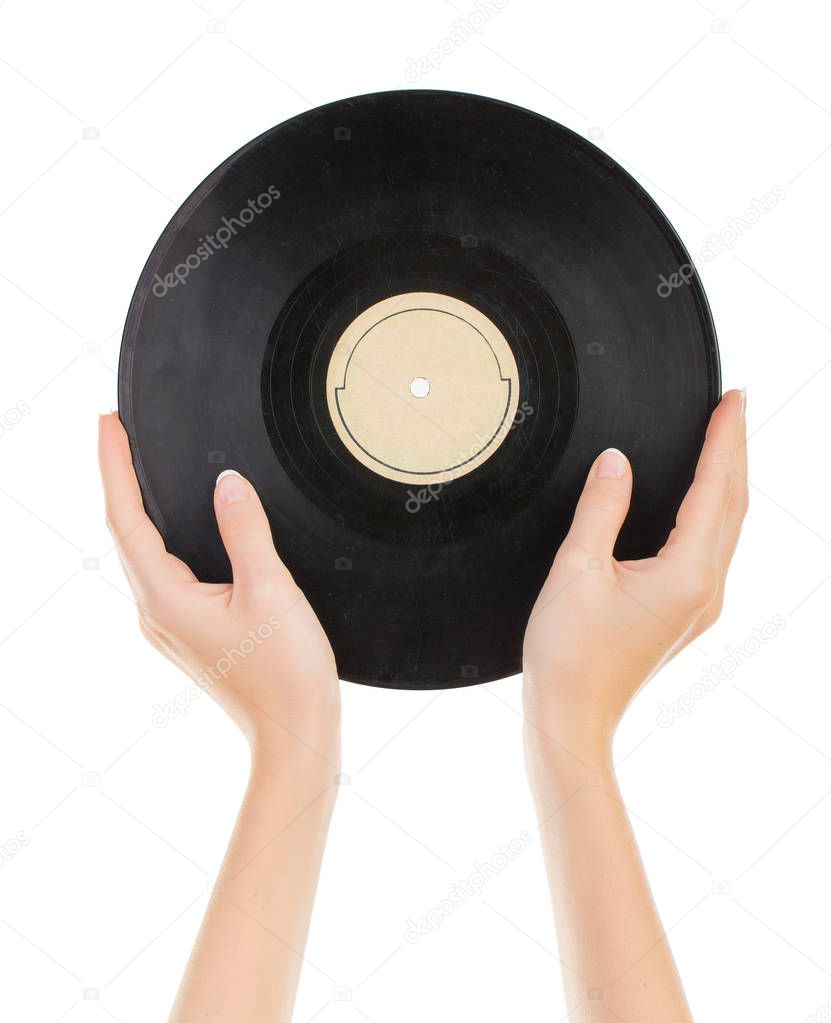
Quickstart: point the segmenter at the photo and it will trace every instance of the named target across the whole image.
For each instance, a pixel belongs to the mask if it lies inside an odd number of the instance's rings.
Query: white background
[[[126,585],[104,526],[95,455],[96,413],[114,406],[119,338],[132,289],[151,246],[178,205],[214,166],[255,134],[314,105],[363,92],[408,86],[408,60],[424,56],[477,8],[466,0],[276,4],[230,0],[6,0],[0,6],[0,83],[3,153],[0,174],[2,608],[0,612],[0,1016],[16,1023],[146,1023],[166,1016],[245,784],[247,757],[242,738],[206,696],[164,728],[153,726],[153,708],[186,688],[187,680],[142,643]],[[827,663],[831,560],[827,411],[830,403],[827,185],[831,162],[831,104],[825,11],[811,0],[641,0],[637,3],[510,0],[415,85],[484,93],[530,107],[588,135],[627,167],[656,198],[694,252],[778,185],[785,196],[701,269],[720,335],[725,385],[748,387],[752,504],[721,622],[650,684],[626,716],[616,747],[623,790],[694,1012],[700,1020],[804,1021],[830,1002],[831,696]],[[322,877],[297,1008],[298,1021],[558,1020],[565,1014],[539,840],[417,945],[404,941],[406,921],[423,915],[523,829],[537,834],[521,758],[518,678],[478,688],[422,695],[345,686],[345,772]],[[658,714],[779,614],[777,634],[667,728]]]

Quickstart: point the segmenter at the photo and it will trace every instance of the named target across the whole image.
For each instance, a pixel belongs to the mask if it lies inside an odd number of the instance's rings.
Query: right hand
[[[716,620],[721,609],[727,573],[738,539],[748,500],[744,397],[739,391],[727,392],[712,416],[693,481],[678,513],[676,524],[663,549],[653,558],[619,563],[612,554],[617,537],[628,511],[633,477],[628,460],[612,448],[601,454],[592,466],[569,532],[559,551],[533,610],[526,631],[523,658],[527,735],[533,752],[565,750],[590,756],[606,751],[622,714],[635,693],[655,672]]]

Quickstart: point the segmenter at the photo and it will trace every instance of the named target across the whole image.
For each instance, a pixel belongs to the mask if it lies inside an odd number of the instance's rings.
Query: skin
[[[610,449],[593,464],[568,536],[561,547],[529,620],[523,655],[526,761],[539,814],[571,1021],[686,1023],[691,1017],[615,781],[611,753],[614,731],[634,693],[663,665],[714,621],[722,605],[725,577],[747,505],[744,397],[729,391],[713,416],[693,484],[678,514],[676,527],[658,557],[636,562],[615,562],[613,545],[628,510],[633,478],[626,457]],[[170,1017],[170,1023],[283,1023],[291,1018],[340,762],[340,694],[334,656],[317,618],[275,551],[267,518],[251,485],[236,474],[221,474],[214,496],[215,513],[233,571],[232,585],[201,584],[181,561],[170,555],[144,509],[124,430],[116,414],[101,417],[99,446],[108,522],[136,600],[142,632],[156,648],[204,687],[226,710],[247,738],[251,752],[250,782],[223,865]]]
[[[141,629],[153,646],[207,689],[243,731],[251,750],[250,780],[232,838],[170,1017],[170,1023],[282,1023],[291,1019],[324,845],[335,796],[340,750],[340,690],[333,653],[317,618],[275,551],[267,518],[251,485],[237,475],[226,475],[218,482],[214,499],[217,522],[232,565],[233,585],[200,584],[184,563],[167,553],[160,535],[144,511],[125,433],[116,414],[100,417],[99,450],[108,521],[137,604]],[[228,670],[228,651],[247,652]]]
[[[725,577],[738,540],[748,502],[744,395],[731,390],[713,414],[694,479],[666,545],[656,557],[634,562],[617,562],[612,555],[616,539],[629,507],[632,479],[630,464],[618,451],[604,452],[592,466],[568,536],[558,552],[528,623],[523,656],[526,762],[539,815],[571,1022],[687,1023],[691,1018],[667,940],[658,917],[612,767],[612,741],[618,723],[636,692],[666,663],[714,622],[722,607]]]

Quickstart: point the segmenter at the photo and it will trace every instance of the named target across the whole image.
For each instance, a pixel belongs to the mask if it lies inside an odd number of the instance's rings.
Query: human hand
[[[576,509],[571,529],[559,550],[528,622],[523,655],[526,747],[532,755],[571,755],[596,765],[610,745],[615,728],[632,697],[656,671],[715,621],[721,611],[726,573],[735,549],[748,502],[744,394],[734,390],[725,395],[711,418],[694,479],[677,516],[675,527],[657,557],[620,563],[612,557],[616,538],[628,511],[633,477],[627,458],[612,449],[602,453],[594,463]]]
[[[316,615],[276,553],[267,517],[251,484],[235,473],[221,474],[214,495],[215,515],[233,570],[233,584],[201,584],[183,562],[166,551],[163,540],[146,513],[132,463],[128,439],[116,412],[100,418],[99,451],[108,522],[137,604],[142,632],[150,643],[212,695],[240,727],[254,749],[315,755],[324,765],[334,766],[339,756],[340,691],[334,655]]]

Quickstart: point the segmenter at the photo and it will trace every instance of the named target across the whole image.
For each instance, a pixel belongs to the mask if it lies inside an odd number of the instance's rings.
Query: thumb
[[[608,558],[612,555],[617,536],[629,509],[632,485],[632,473],[628,460],[618,449],[608,448],[599,455],[592,466],[577,506],[567,539],[581,547],[588,557]]]
[[[244,591],[258,587],[262,583],[289,575],[276,553],[267,516],[253,486],[235,470],[224,470],[217,478],[214,496],[215,513],[220,533],[232,567],[234,588]]]

